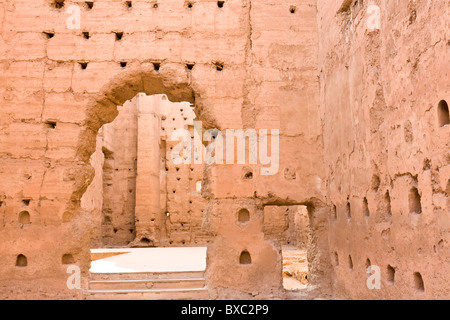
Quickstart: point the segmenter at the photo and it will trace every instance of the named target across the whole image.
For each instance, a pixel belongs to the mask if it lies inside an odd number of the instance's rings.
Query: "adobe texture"
[[[448,11],[448,1],[372,1],[381,8],[381,30],[369,31],[366,27],[368,1],[283,0],[227,0],[221,9],[216,1],[134,0],[131,7],[121,0],[94,0],[92,9],[83,1],[63,1],[62,7],[51,0],[1,0],[0,5],[0,298],[85,298],[90,262],[90,247],[105,234],[113,236],[114,226],[105,222],[101,208],[110,208],[113,218],[118,207],[108,205],[102,197],[91,195],[93,185],[100,187],[104,182],[94,171],[107,162],[108,149],[98,158],[90,156],[100,151],[99,128],[117,118],[118,108],[139,94],[166,94],[171,102],[190,102],[204,129],[279,129],[280,156],[278,174],[261,176],[261,165],[205,165],[195,179],[203,180],[202,193],[205,209],[201,230],[214,240],[208,245],[207,282],[211,298],[284,298],[280,242],[266,239],[264,232],[264,213],[268,206],[306,206],[309,218],[308,261],[308,282],[323,294],[339,298],[449,298],[449,211],[449,127],[445,125],[445,108],[438,112],[440,100],[448,100],[448,20],[441,14]],[[167,227],[164,216],[152,211],[157,219],[135,224],[137,231],[117,230],[120,244],[148,231],[150,237]],[[367,290],[366,259],[382,269],[382,290]],[[82,290],[68,290],[66,269],[72,263],[82,268]],[[80,29],[68,28],[69,6],[78,5],[81,15]],[[176,244],[189,241],[179,221],[173,237]],[[247,209],[250,219],[246,224],[239,221],[239,211]],[[251,257],[251,264],[239,263],[246,251]],[[116,168],[138,170],[131,162]],[[19,214],[28,211],[30,223]],[[138,216],[139,195],[135,205]],[[147,241],[161,241],[160,236]],[[154,245],[171,245],[163,241]]]

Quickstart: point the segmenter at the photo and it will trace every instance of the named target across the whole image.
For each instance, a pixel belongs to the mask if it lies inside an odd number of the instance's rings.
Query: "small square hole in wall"
[[[242,170],[242,179],[245,180],[249,180],[253,179],[253,173],[252,169],[248,167],[244,167]]]
[[[83,37],[86,39],[90,39],[90,33],[88,32],[82,32]]]
[[[155,71],[159,71],[161,66],[161,63],[157,62],[153,62],[154,69]]]
[[[374,174],[372,177],[371,182],[371,188],[373,192],[377,192],[379,188],[381,183],[380,178],[378,175]]]
[[[115,37],[117,42],[118,41],[122,40],[123,36],[123,32],[115,32]]]
[[[295,14],[296,12],[296,6],[290,6],[289,10],[291,14]]]
[[[133,8],[132,7],[132,1],[125,1],[125,6],[129,9]]]
[[[23,199],[22,202],[25,206],[29,206],[30,204],[31,199]]]
[[[120,66],[123,68],[125,68],[127,66],[127,62],[120,62]]]
[[[219,8],[223,8],[223,7],[225,3],[225,1],[218,1],[217,4]]]
[[[58,8],[56,9],[60,9],[64,7],[64,2],[66,1],[62,0],[55,0],[53,3],[53,7]]]
[[[50,39],[54,37],[55,33],[51,31],[44,31],[43,34],[47,37],[45,38]]]
[[[94,2],[92,1],[87,1],[85,2],[88,9],[92,9],[94,4]]]
[[[193,8],[193,2],[185,2],[185,4],[186,8],[190,9]]]
[[[186,66],[188,70],[192,70],[193,69],[195,64],[193,63],[187,63]]]

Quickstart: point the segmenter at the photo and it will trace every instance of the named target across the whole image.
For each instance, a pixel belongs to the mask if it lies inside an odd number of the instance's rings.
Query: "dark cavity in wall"
[[[19,223],[24,224],[30,224],[30,215],[28,211],[23,211],[19,213]]]
[[[248,222],[250,219],[250,214],[248,210],[244,208],[240,210],[238,214],[238,221],[241,222]]]
[[[387,270],[387,280],[389,284],[393,285],[395,280],[395,269],[390,265],[388,265]]]
[[[64,2],[66,1],[62,0],[55,0],[53,3],[53,7],[59,9],[63,8],[64,6]]]
[[[54,37],[55,33],[50,31],[44,31],[43,33],[47,39],[50,39]]]
[[[370,216],[369,205],[368,207],[368,202],[367,198],[364,198],[363,201],[363,213],[366,218],[367,218]]]
[[[252,263],[251,257],[249,252],[245,250],[241,253],[239,261],[241,263],[239,264],[248,265]]]

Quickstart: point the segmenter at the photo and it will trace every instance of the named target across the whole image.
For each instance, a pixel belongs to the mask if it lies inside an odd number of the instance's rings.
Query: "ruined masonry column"
[[[160,96],[148,96],[144,93],[139,93],[137,99],[138,125],[137,156],[136,202],[135,214],[136,238],[134,245],[145,246],[159,246],[161,217],[160,210],[160,118],[159,105],[161,100]]]

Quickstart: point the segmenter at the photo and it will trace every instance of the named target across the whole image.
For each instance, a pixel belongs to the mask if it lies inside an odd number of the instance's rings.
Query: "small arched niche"
[[[239,210],[238,215],[238,222],[242,223],[246,223],[246,222],[250,221],[250,213],[247,209],[243,208]]]
[[[249,252],[247,250],[243,250],[240,255],[239,262],[241,265],[250,265],[252,262],[251,256]]]

